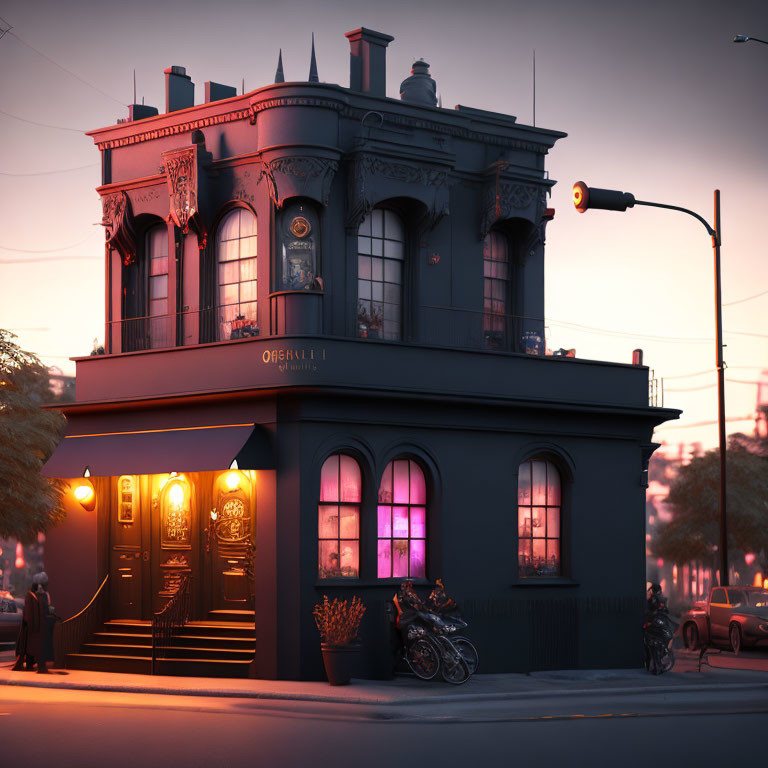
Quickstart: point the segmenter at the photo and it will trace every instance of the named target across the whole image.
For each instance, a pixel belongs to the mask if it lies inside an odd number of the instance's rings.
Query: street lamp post
[[[577,210],[582,213],[591,208],[606,210],[625,211],[629,208],[639,205],[663,208],[682,212],[692,216],[702,223],[711,237],[714,254],[716,339],[716,362],[718,378],[718,413],[720,464],[720,480],[719,484],[720,582],[721,586],[728,586],[727,522],[726,481],[726,442],[723,345],[720,248],[721,242],[720,191],[714,190],[714,228],[701,216],[693,211],[677,206],[637,200],[631,193],[589,187],[581,181],[573,185],[573,201]]]
[[[768,45],[768,41],[763,40],[753,37],[741,34],[737,34],[733,39],[733,43],[744,43],[749,41],[753,41],[761,43]]]

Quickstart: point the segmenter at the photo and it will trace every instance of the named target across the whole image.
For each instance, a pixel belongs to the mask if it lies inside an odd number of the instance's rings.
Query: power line
[[[36,53],[50,63],[107,98],[122,106],[126,106],[124,104],[96,86],[65,67],[49,57],[31,45],[21,38],[14,32],[9,29],[8,34],[12,36],[24,45]]]
[[[96,233],[94,231],[82,240],[78,242],[68,246],[50,249],[46,249],[34,250],[11,247],[0,245],[0,250],[12,251],[31,254],[41,254],[52,253],[71,249],[83,244],[93,238]],[[65,258],[78,258],[73,256]],[[5,263],[9,263],[7,260]]]
[[[26,123],[41,127],[68,131],[77,133],[82,135],[85,134],[85,130],[76,129],[74,128],[50,124],[30,120],[13,114],[0,109],[0,113],[6,116],[17,120]]]
[[[735,305],[749,301],[760,297],[768,294],[768,290],[766,290],[761,292],[754,295],[737,300],[723,303],[723,306],[730,306]]]
[[[710,421],[705,421],[688,424],[674,424],[662,425],[655,428],[655,431],[678,429],[688,429],[698,427],[715,425],[719,422],[715,419]],[[726,418],[726,422],[750,422],[754,421],[754,415],[750,415],[743,417],[730,417]]]
[[[50,175],[66,173],[78,171],[90,168],[98,167],[100,163],[92,163],[87,165],[71,168],[37,172],[23,173],[16,173],[0,171],[0,176],[21,177],[30,177]]]
[[[644,339],[665,343],[712,343],[712,338],[694,337],[676,337],[656,336],[652,335],[612,330],[562,321],[552,320],[547,320],[548,324],[581,330],[585,332],[597,332],[603,335],[609,335],[619,337],[637,338]]]
[[[673,392],[691,392],[704,390],[713,388],[716,386],[716,382],[696,387],[684,388],[664,388],[664,393]],[[726,383],[753,385],[759,385],[763,382],[753,381],[730,379],[726,379]]]
[[[48,262],[63,262],[75,260],[97,260],[101,261],[103,257],[76,255],[71,256],[57,257],[38,257],[14,259],[0,259],[0,264],[28,264]]]

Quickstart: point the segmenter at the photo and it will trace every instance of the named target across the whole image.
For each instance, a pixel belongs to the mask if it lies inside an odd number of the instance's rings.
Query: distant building
[[[164,671],[296,679],[323,675],[312,606],[324,596],[362,597],[368,608],[362,628],[364,675],[382,677],[392,672],[387,605],[402,580],[409,577],[425,592],[438,576],[462,604],[487,672],[639,666],[645,579],[643,507],[653,428],[680,412],[649,406],[647,367],[544,355],[544,248],[551,180],[545,169],[546,154],[566,134],[518,123],[512,116],[466,107],[440,108],[428,63],[416,61],[398,100],[385,97],[386,35],[360,28],[349,33],[350,87],[320,82],[313,54],[308,82],[285,82],[281,61],[274,83],[243,95],[219,83],[205,83],[205,104],[194,105],[194,86],[182,66],[166,69],[166,112],[132,104],[127,121],[89,133],[101,152],[106,240],[106,354],[77,358],[77,402],[64,406],[69,433],[46,466],[47,475],[70,479],[67,524],[50,532],[46,566],[71,615],[90,601],[112,619],[108,635],[93,636],[68,663],[97,669],[149,670],[148,621],[182,588],[190,588],[193,624],[182,631],[206,643],[196,652],[180,640],[162,663]]]

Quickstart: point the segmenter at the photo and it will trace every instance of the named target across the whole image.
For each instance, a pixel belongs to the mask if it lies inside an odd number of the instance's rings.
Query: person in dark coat
[[[17,671],[25,668],[31,672],[37,660],[37,673],[48,673],[45,657],[49,654],[44,653],[44,636],[46,632],[50,601],[50,597],[47,591],[48,576],[42,572],[33,576],[33,585],[26,595],[21,625],[16,644],[16,661],[12,669]]]

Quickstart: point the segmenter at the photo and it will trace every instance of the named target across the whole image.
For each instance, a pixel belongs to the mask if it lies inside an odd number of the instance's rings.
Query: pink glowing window
[[[533,459],[522,463],[519,468],[518,481],[518,550],[519,574],[520,578],[557,577],[561,575],[561,485],[560,474],[552,462],[542,459]]]
[[[377,573],[379,578],[424,578],[426,573],[426,485],[423,470],[411,459],[396,459],[388,464],[384,471],[378,494],[377,527]]]
[[[320,579],[335,578],[357,578],[359,574],[359,555],[360,503],[362,498],[361,473],[357,460],[341,453],[328,457],[321,470],[321,482],[318,512],[318,574]]]
[[[253,213],[245,208],[236,208],[224,216],[218,227],[216,236],[217,278],[217,330],[219,341],[258,335],[257,300],[257,220]]]

